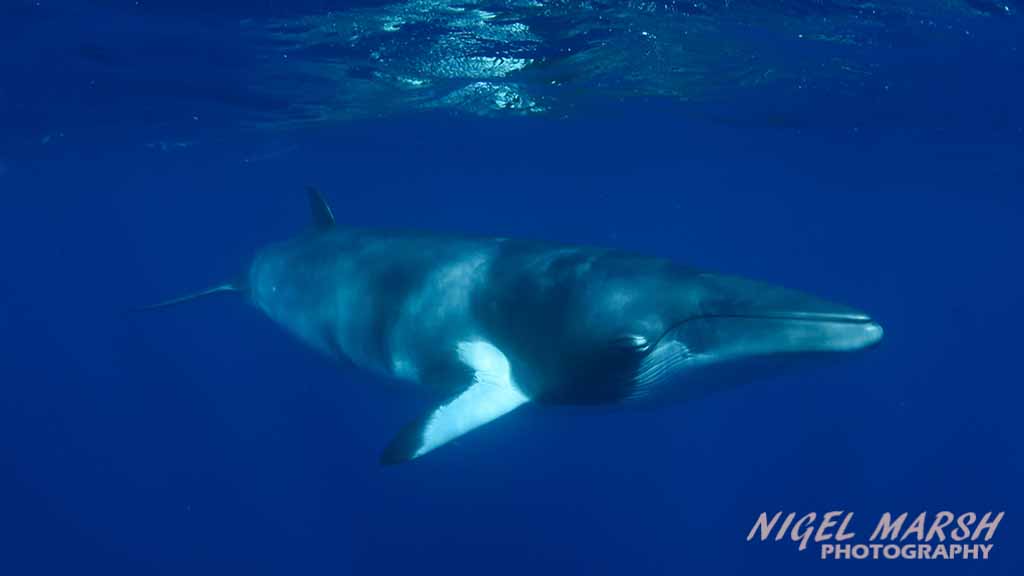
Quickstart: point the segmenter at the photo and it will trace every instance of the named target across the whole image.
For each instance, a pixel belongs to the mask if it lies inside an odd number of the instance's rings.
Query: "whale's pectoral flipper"
[[[515,384],[507,358],[498,348],[485,341],[461,342],[457,348],[458,357],[472,372],[472,383],[457,395],[408,425],[395,437],[381,455],[381,464],[394,464],[419,457],[470,431],[491,421],[515,409],[530,400]]]

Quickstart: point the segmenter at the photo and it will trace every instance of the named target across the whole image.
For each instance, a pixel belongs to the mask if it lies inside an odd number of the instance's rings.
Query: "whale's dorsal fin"
[[[316,229],[323,229],[332,227],[336,224],[333,213],[320,191],[315,186],[307,186],[306,188],[313,224]]]
[[[508,360],[498,348],[485,341],[460,342],[457,348],[459,360],[473,372],[472,383],[457,395],[406,426],[392,441],[382,454],[380,459],[382,464],[394,464],[417,458],[472,430],[500,417],[529,401],[528,397],[520,390],[513,380]]]

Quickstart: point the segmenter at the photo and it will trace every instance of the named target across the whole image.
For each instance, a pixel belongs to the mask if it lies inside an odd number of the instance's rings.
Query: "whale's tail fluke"
[[[242,287],[236,282],[228,282],[208,288],[204,290],[192,293],[150,305],[141,306],[137,310],[143,311],[159,309],[170,307],[204,297],[213,294],[225,292],[239,292],[243,291]]]
[[[171,307],[214,294],[227,292],[240,293],[249,293],[249,280],[245,273],[234,280],[222,283],[203,290],[153,304],[137,307],[135,311],[146,311]],[[312,186],[307,186],[306,191],[313,223],[313,231],[327,230],[335,226],[335,219],[332,210],[319,190]]]

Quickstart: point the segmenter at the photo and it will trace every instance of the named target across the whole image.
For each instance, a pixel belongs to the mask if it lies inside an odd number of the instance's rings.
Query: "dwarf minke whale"
[[[381,454],[381,462],[389,464],[415,459],[527,403],[592,405],[683,400],[759,378],[804,358],[856,351],[879,342],[883,328],[864,313],[793,290],[751,280],[690,269],[666,260],[595,247],[577,247],[503,238],[483,238],[363,229],[338,225],[322,195],[312,187],[307,191],[314,225],[295,238],[262,248],[236,280],[146,308],[162,308],[218,292],[240,293],[275,322],[314,349],[385,377],[408,381],[433,393],[438,402],[399,432]]]

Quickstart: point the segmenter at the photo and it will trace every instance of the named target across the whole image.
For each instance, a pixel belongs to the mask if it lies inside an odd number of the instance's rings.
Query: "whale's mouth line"
[[[785,312],[768,312],[761,313],[729,314],[707,314],[695,316],[681,322],[677,326],[696,320],[735,319],[756,320],[787,320],[811,322],[846,324],[869,324],[874,321],[866,314],[852,313],[830,313],[793,311]]]
[[[830,323],[837,324],[866,325],[874,322],[868,315],[856,313],[828,313],[792,311],[788,312],[769,312],[760,313],[739,313],[735,314],[719,313],[695,315],[670,326],[665,334],[670,333],[687,324],[698,321],[726,319],[747,320],[761,320],[796,321],[816,323]]]
[[[652,350],[658,347],[666,337],[690,323],[701,321],[728,320],[746,320],[787,321],[826,324],[834,324],[869,327],[877,325],[871,317],[860,313],[837,313],[805,312],[798,311],[776,312],[767,311],[763,313],[739,313],[735,314],[721,313],[702,314],[693,316],[670,326],[647,350]]]

